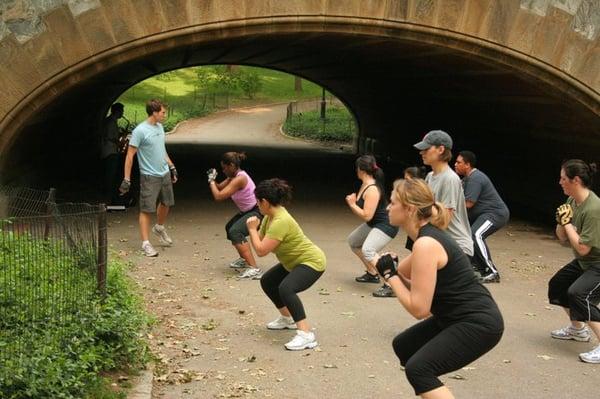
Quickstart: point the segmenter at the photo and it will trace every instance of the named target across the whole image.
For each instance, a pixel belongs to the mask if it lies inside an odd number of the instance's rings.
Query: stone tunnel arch
[[[600,47],[598,41],[600,5],[588,0],[536,0],[509,2],[462,0],[393,0],[369,1],[305,0],[292,3],[248,0],[227,4],[211,1],[176,0],[153,2],[154,7],[143,7],[142,2],[121,0],[63,1],[64,5],[41,15],[43,30],[22,43],[12,34],[0,41],[0,82],[7,92],[0,102],[0,177],[6,180],[13,165],[31,158],[26,142],[51,149],[49,136],[60,137],[54,151],[60,152],[67,142],[85,149],[94,126],[113,100],[129,86],[157,73],[187,66],[220,63],[248,64],[282,70],[315,81],[340,97],[356,115],[360,131],[359,150],[410,162],[416,160],[410,144],[428,128],[446,128],[456,137],[457,145],[477,151],[494,168],[516,174],[523,168],[533,173],[527,180],[532,184],[565,156],[595,157],[600,149]],[[546,157],[532,156],[532,150]]]

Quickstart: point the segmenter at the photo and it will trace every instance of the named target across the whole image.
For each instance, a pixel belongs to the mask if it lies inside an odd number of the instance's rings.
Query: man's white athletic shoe
[[[581,361],[588,363],[600,364],[600,345],[599,345],[592,350],[588,352],[578,354]]]
[[[293,329],[297,329],[296,325],[294,321],[291,317],[280,315],[278,318],[270,322],[266,325],[268,329],[274,330]]]
[[[238,258],[238,259],[234,261],[229,264],[230,267],[236,269],[240,269],[248,267],[248,265],[244,259],[242,258]]]
[[[152,232],[156,235],[157,235],[161,243],[171,246],[173,242],[172,240],[169,236],[166,231],[166,227],[155,224],[152,229]]]
[[[150,257],[154,257],[158,256],[158,253],[148,241],[147,243],[146,243],[142,245],[142,249],[144,253],[145,256]]]
[[[257,268],[248,268],[242,273],[238,276],[238,279],[259,279],[261,278],[263,273],[262,273],[261,269]]]
[[[560,329],[555,330],[551,332],[551,337],[557,339],[569,340],[573,340],[583,342],[589,342],[591,337],[589,329],[585,326],[579,330],[575,328],[571,325],[568,326]]]
[[[301,330],[298,330],[294,338],[289,342],[285,344],[285,348],[289,350],[298,351],[296,350],[310,349],[316,347],[318,344],[316,340],[315,334],[312,332],[305,332]]]

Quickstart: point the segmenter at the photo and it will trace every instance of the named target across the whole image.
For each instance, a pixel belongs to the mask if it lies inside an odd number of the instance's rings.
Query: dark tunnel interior
[[[442,129],[450,133],[455,140],[454,153],[464,149],[474,151],[480,159],[478,167],[489,175],[515,215],[534,220],[546,220],[564,197],[557,183],[561,161],[572,157],[594,162],[600,152],[600,117],[568,91],[568,85],[556,85],[536,76],[535,69],[524,70],[499,55],[496,62],[482,51],[480,56],[432,41],[354,34],[300,33],[235,37],[214,41],[175,40],[166,48],[116,62],[63,93],[21,127],[9,149],[2,173],[4,183],[46,188],[51,186],[83,193],[93,192],[98,182],[97,128],[111,103],[124,91],[136,83],[159,73],[188,66],[219,64],[243,64],[275,69],[298,75],[322,85],[342,100],[356,117],[360,134],[356,151],[376,153],[390,178],[400,176],[404,167],[421,163],[419,153],[411,147],[429,130]],[[254,151],[264,155],[263,163],[255,156],[252,161],[266,178],[271,171],[301,181],[300,188],[308,181],[316,182],[334,197],[353,188],[353,157],[321,153],[295,153],[263,148]],[[234,143],[222,148],[195,148],[191,146],[172,146],[168,149],[173,158],[181,160],[178,170],[200,181],[210,158],[225,148],[238,149]],[[182,191],[194,196],[192,184]]]

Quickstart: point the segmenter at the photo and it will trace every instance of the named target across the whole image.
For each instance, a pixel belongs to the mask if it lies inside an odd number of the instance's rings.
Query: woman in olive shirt
[[[261,283],[263,290],[279,310],[280,316],[275,320],[267,324],[267,328],[276,330],[297,328],[297,334],[291,341],[285,344],[287,350],[300,350],[313,348],[318,345],[315,335],[310,329],[302,303],[297,294],[309,288],[320,278],[326,268],[326,260],[324,252],[307,238],[298,224],[283,206],[291,200],[291,187],[283,180],[275,178],[260,182],[254,191],[260,212],[264,215],[262,224],[257,217],[248,218],[247,223],[251,243],[257,255],[262,257],[274,252],[279,262],[262,276]]]

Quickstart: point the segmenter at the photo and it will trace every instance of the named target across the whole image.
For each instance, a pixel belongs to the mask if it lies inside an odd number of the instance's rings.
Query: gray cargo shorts
[[[157,203],[159,202],[166,206],[171,207],[175,203],[172,183],[170,173],[168,173],[161,177],[140,174],[140,212],[153,213],[157,210]]]

